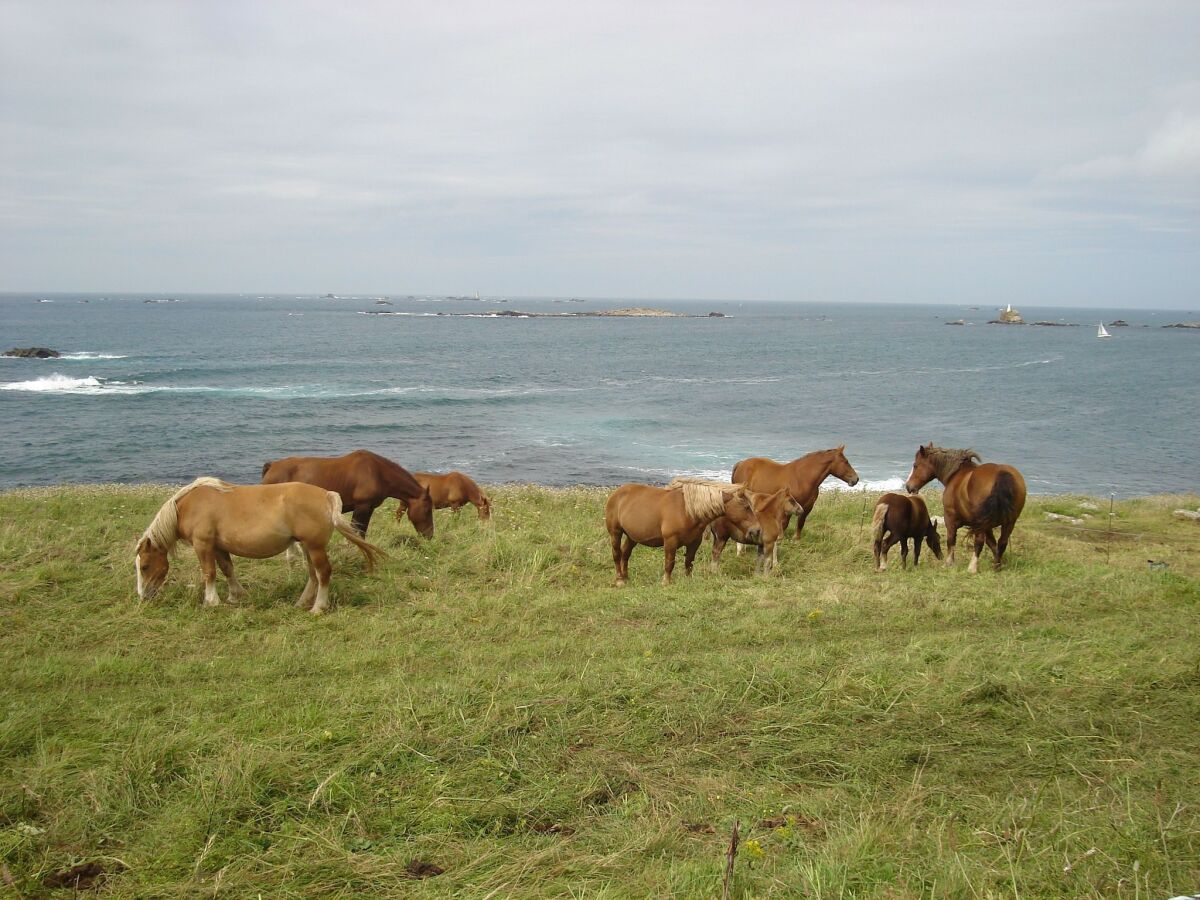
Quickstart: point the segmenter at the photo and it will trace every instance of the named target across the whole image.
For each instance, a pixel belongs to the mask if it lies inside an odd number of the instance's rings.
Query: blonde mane
[[[732,491],[745,492],[744,485],[687,477],[677,477],[668,484],[668,490],[682,490],[686,514],[693,519],[701,520],[714,518],[724,513],[725,495]]]
[[[179,538],[178,531],[178,501],[197,487],[210,487],[221,492],[227,492],[234,486],[214,477],[201,477],[179,490],[165,502],[139,540],[148,540],[152,546],[171,553]]]
[[[980,455],[971,449],[961,449],[939,448],[931,444],[925,447],[926,454],[930,459],[936,474],[937,479],[944,485],[966,462],[971,461],[982,462]]]

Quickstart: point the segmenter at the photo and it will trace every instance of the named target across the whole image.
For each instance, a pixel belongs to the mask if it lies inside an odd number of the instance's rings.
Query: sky
[[[1200,307],[1200,3],[1151,0],[1024,2],[536,2],[404,2],[0,0],[0,291],[304,292],[959,303],[1194,308]]]

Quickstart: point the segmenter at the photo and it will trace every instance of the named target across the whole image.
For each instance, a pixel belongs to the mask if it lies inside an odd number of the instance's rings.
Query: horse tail
[[[362,539],[358,534],[344,519],[341,514],[342,502],[340,495],[335,492],[328,492],[329,508],[333,527],[349,541],[358,548],[365,558],[367,570],[372,572],[379,560],[387,558],[387,554],[380,548]]]
[[[997,474],[991,492],[980,504],[976,518],[981,522],[999,523],[1007,520],[1015,506],[1017,497],[1017,484],[1011,473],[1003,470]]]
[[[889,509],[888,505],[884,502],[878,502],[874,510],[872,520],[873,538],[874,542],[882,541],[885,530],[887,514]]]
[[[269,460],[263,464],[261,474],[261,478],[265,479],[268,472],[274,463],[275,462]]]

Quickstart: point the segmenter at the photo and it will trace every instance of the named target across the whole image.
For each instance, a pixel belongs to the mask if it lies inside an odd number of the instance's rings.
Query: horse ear
[[[926,456],[927,452],[927,448],[926,445],[920,445],[918,451],[918,457]]]
[[[843,452],[845,447],[845,446],[844,442],[843,444],[839,445],[837,449],[838,449],[839,452]]]

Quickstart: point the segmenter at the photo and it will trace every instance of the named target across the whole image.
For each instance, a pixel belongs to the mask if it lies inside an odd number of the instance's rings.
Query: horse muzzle
[[[749,542],[761,544],[762,538],[762,532],[761,527],[756,526],[746,531],[745,536]]]

